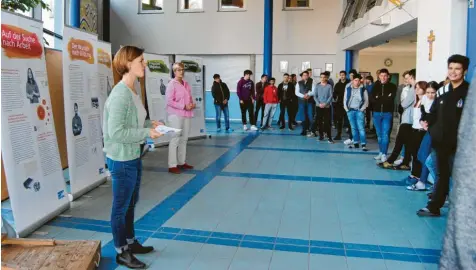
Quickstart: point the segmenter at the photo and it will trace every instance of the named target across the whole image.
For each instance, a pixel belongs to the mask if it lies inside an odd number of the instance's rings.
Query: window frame
[[[243,7],[241,8],[223,8],[222,5],[222,0],[218,0],[218,12],[246,12],[247,10],[247,4],[246,6],[247,1],[245,0],[243,0]]]
[[[138,0],[138,14],[162,14],[164,13],[164,9],[162,6],[162,10],[143,10],[142,7],[142,0]]]
[[[308,7],[286,7],[286,0],[283,0],[283,11],[304,11],[313,10],[312,5],[312,0],[307,0],[309,5]]]
[[[177,13],[203,13],[205,12],[203,7],[204,3],[204,0],[200,0],[202,1],[202,8],[200,9],[182,9],[181,6],[181,1],[186,1],[184,0],[178,0],[177,3]]]

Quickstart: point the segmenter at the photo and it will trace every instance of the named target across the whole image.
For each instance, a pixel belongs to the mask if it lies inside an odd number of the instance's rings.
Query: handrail
[[[43,28],[43,32],[49,35],[59,39],[62,40],[63,40],[63,37],[60,35],[52,31],[45,28]]]

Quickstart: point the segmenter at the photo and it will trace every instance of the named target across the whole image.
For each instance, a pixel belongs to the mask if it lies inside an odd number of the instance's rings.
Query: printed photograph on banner
[[[179,55],[175,57],[177,62],[183,62],[185,71],[184,80],[190,84],[191,88],[192,95],[193,101],[196,105],[196,108],[194,110],[194,117],[191,122],[191,126],[190,137],[196,137],[205,135],[206,131],[205,126],[204,105],[205,107],[204,93],[203,70],[203,58]]]
[[[2,134],[2,156],[7,183],[16,229],[20,233],[39,220],[61,208],[68,207],[68,199],[57,194],[64,194],[65,184],[62,171],[54,122],[52,106],[49,92],[43,43],[43,30],[41,22],[30,19],[11,13],[2,11],[2,67],[1,76],[2,84],[1,88],[2,96],[1,130]]]
[[[99,78],[104,76],[109,77],[110,73],[105,75],[99,71],[101,66],[110,65],[110,58],[104,55],[104,50],[98,50],[97,36],[66,26],[63,31],[63,74],[66,134],[71,190],[73,197],[80,192],[97,184],[105,179],[105,162],[103,152],[102,125],[101,116],[104,99],[107,94],[107,83]]]
[[[147,63],[145,75],[145,88],[147,99],[149,114],[151,120],[156,120],[165,123],[167,118],[166,111],[166,99],[165,101],[166,88],[170,80],[171,64],[168,56],[152,54],[150,53],[144,53],[144,58]],[[171,138],[171,135],[166,135],[159,138],[154,141],[156,144],[161,143],[169,142]]]

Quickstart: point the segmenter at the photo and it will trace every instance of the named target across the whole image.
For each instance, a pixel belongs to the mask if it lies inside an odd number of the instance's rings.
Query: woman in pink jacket
[[[180,134],[173,137],[169,144],[168,163],[169,173],[180,174],[180,169],[193,169],[193,166],[186,163],[186,149],[191,122],[191,118],[193,117],[193,110],[196,106],[192,98],[190,85],[183,79],[184,75],[184,65],[181,63],[173,63],[173,70],[175,78],[169,82],[166,91],[166,98],[167,104],[166,108],[167,112],[167,122],[170,127],[176,128],[182,130]]]

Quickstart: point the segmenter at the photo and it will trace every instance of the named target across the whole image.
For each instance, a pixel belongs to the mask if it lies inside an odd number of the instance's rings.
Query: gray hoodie
[[[416,97],[415,88],[411,86],[408,90],[408,92],[405,97],[401,102],[401,106],[402,106],[404,110],[402,115],[401,122],[403,124],[412,124],[413,122],[413,106],[415,103]]]

